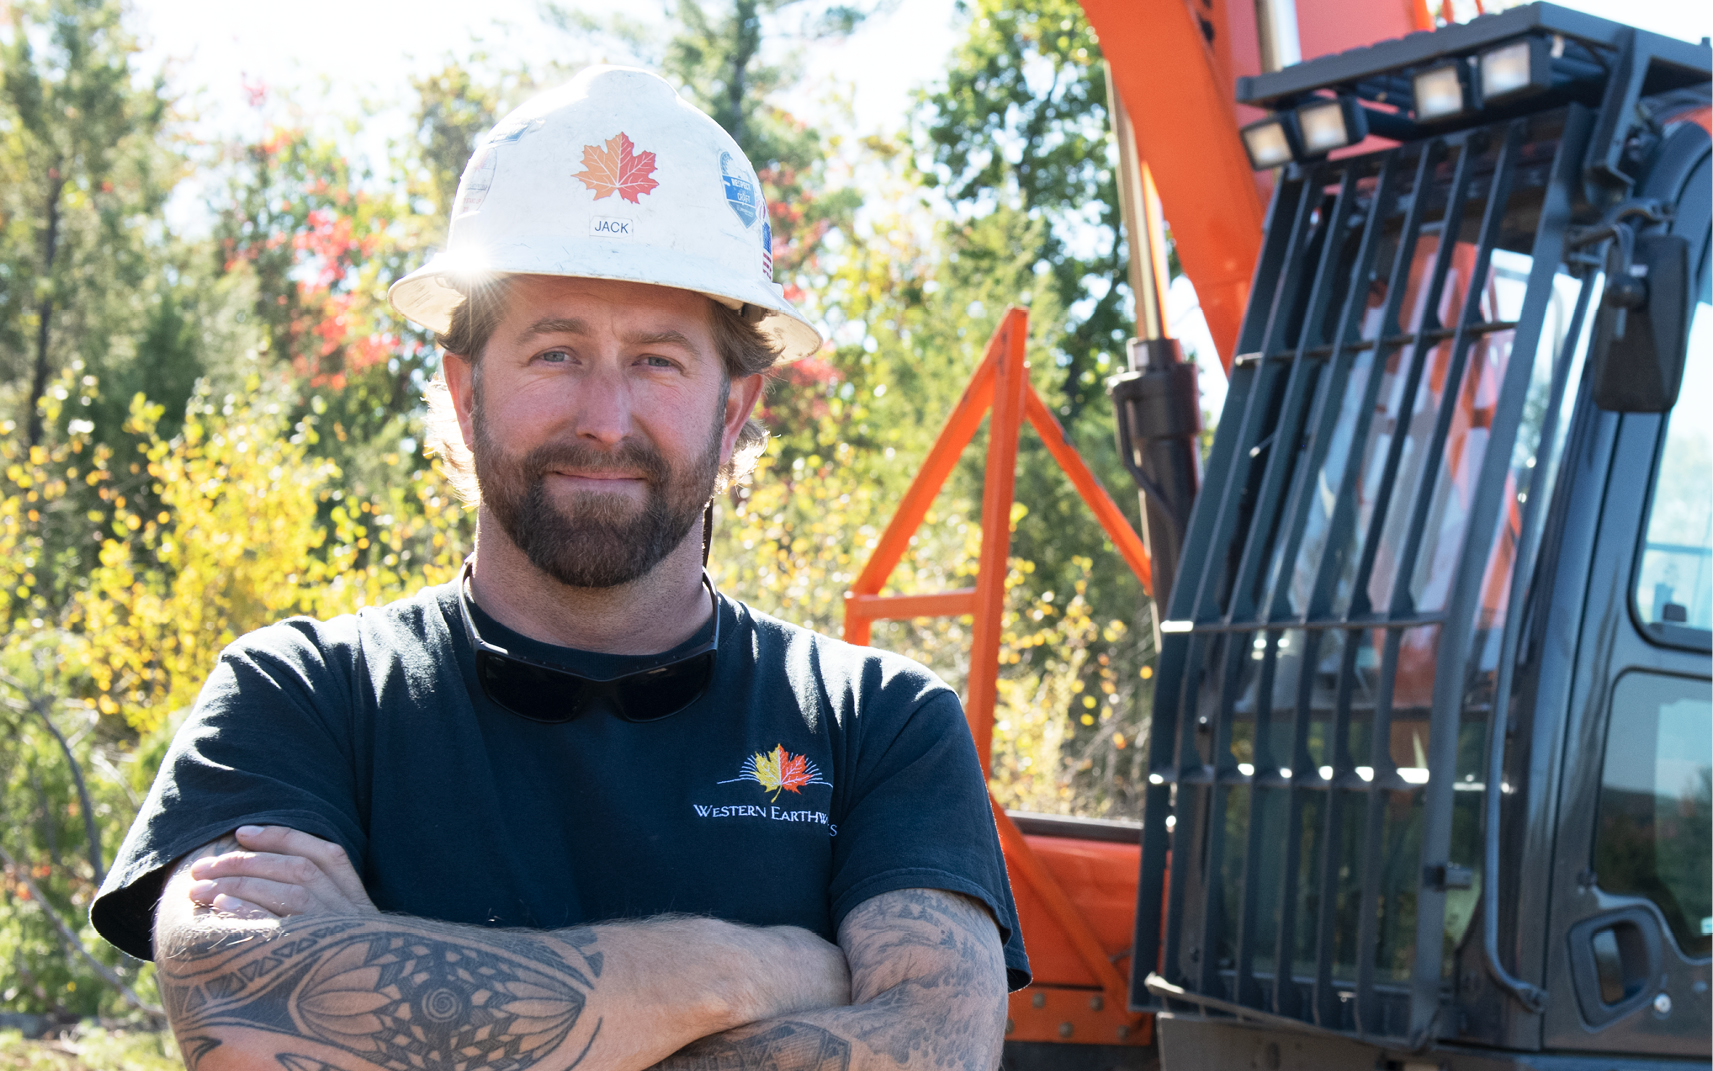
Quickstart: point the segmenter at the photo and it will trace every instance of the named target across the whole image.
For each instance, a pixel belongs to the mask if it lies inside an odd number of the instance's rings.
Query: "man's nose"
[[[605,445],[615,445],[633,432],[632,409],[633,398],[623,376],[603,368],[594,370],[577,380],[571,400],[574,430],[578,437],[592,440]]]

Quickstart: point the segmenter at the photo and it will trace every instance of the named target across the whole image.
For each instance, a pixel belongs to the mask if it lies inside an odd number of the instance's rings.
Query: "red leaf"
[[[634,145],[625,133],[621,132],[601,146],[585,146],[583,153],[584,171],[572,175],[594,192],[596,201],[616,193],[622,198],[634,204],[639,203],[640,195],[652,192],[659,184],[650,177],[655,168],[655,155],[652,151],[636,154]]]
[[[780,767],[780,787],[795,794],[799,792],[800,787],[810,781],[811,777],[807,769],[807,756],[790,754],[782,751]]]

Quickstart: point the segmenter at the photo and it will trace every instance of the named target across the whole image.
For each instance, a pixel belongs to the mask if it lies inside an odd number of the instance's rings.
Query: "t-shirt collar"
[[[560,666],[586,676],[608,679],[643,668],[648,665],[680,656],[707,642],[715,624],[712,618],[691,636],[667,652],[636,656],[594,652],[549,643],[528,637],[499,623],[472,599],[467,599],[473,620],[483,639],[525,658]],[[439,599],[448,627],[461,647],[465,646],[457,600],[461,595],[461,584],[455,579],[441,588]],[[735,617],[725,596],[716,592],[716,612],[723,615],[722,649],[735,624]]]

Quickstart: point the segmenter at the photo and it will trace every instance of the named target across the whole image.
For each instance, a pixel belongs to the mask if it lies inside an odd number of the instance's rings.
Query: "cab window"
[[[1713,308],[1704,299],[1695,310],[1679,402],[1667,416],[1668,427],[1656,474],[1634,595],[1637,613],[1652,634],[1659,635],[1672,627],[1705,630],[1713,629],[1713,499],[1708,490],[1713,483],[1713,423],[1706,415],[1713,410]]]
[[[1690,957],[1707,957],[1713,950],[1713,765],[1713,685],[1709,681],[1637,671],[1625,674],[1614,687],[1597,814],[1593,867],[1599,887],[1610,893],[1649,898],[1659,907],[1680,948]]]

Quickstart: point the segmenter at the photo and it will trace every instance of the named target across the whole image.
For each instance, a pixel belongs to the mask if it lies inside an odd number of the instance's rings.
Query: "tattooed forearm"
[[[936,890],[908,889],[878,896],[855,908],[840,927],[840,941],[852,966],[854,1004],[847,1033],[901,1067],[989,1071],[997,1064],[1006,1014],[1006,973],[996,924],[983,906],[961,895]]]
[[[1003,960],[996,925],[984,907],[966,896],[937,890],[905,889],[873,897],[853,910],[840,927],[840,941],[853,970],[853,999],[860,1004],[902,984],[918,991],[943,987],[971,995],[1004,996]]]
[[[853,1005],[755,1024],[696,1042],[659,1064],[656,1071],[846,1071],[851,1065],[883,1071],[902,1067],[917,1071],[991,1071],[997,1064],[1004,1030],[1006,975],[997,928],[985,908],[959,894],[915,888],[884,894],[859,905],[841,925],[839,937],[852,971]]]
[[[324,919],[259,939],[162,960],[159,981],[187,1063],[193,1071],[234,1031],[254,1031],[313,1042],[380,1068],[425,1071],[477,1068],[505,1071],[534,1067],[552,1053],[552,1067],[573,1068],[599,1032],[600,1021],[582,1022],[587,999],[603,966],[592,929],[557,934],[558,957],[541,940],[447,928],[443,933],[412,920],[407,926],[368,916],[357,919]],[[312,1055],[279,1051],[278,1062],[295,1071],[331,1065]]]

